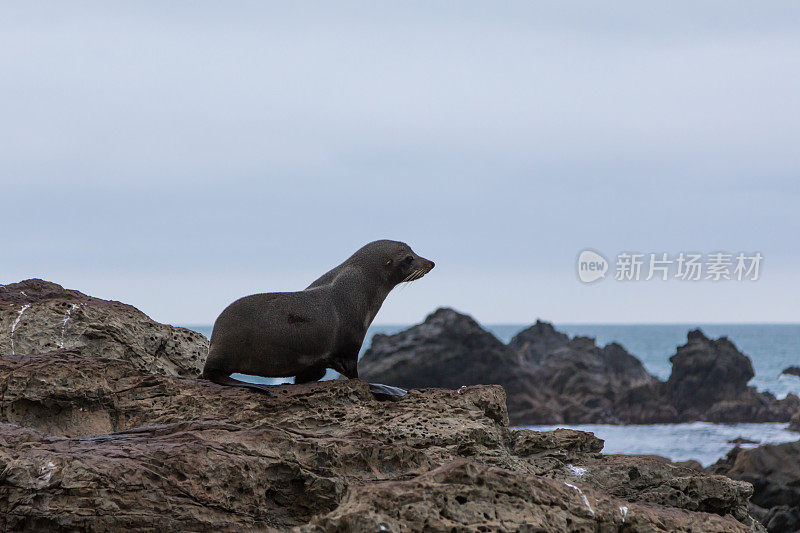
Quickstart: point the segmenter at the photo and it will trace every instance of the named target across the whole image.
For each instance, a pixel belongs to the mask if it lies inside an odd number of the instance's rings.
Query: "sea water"
[[[587,336],[595,338],[599,346],[615,341],[623,346],[627,351],[641,360],[648,372],[662,379],[668,379],[671,369],[669,359],[679,345],[685,344],[688,330],[699,328],[710,338],[726,336],[752,360],[755,376],[749,384],[761,391],[768,391],[783,399],[788,393],[800,394],[800,377],[780,374],[783,369],[792,365],[800,365],[800,324],[687,324],[641,325],[555,324],[556,329],[572,336]],[[787,424],[768,423],[750,424],[718,424],[695,422],[680,424],[631,425],[590,424],[586,425],[534,426],[529,429],[547,430],[563,427],[589,431],[605,440],[604,453],[651,454],[663,456],[676,461],[695,459],[707,466],[725,455],[734,445],[727,441],[740,437],[763,444],[800,440],[800,434],[785,430]],[[484,327],[506,344],[513,336],[527,326],[523,325],[490,325]],[[373,335],[377,333],[394,334],[410,326],[404,325],[375,325],[369,328],[362,352],[368,347]],[[292,381],[233,375],[241,379],[262,383],[278,383]],[[211,332],[211,326],[188,326],[209,337]],[[337,376],[332,370],[325,378]]]

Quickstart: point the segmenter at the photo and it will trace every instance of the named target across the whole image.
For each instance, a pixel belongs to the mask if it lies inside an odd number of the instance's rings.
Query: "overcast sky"
[[[800,213],[800,5],[796,2],[670,2],[321,2],[213,2],[18,2],[5,4],[0,22],[0,198],[3,217],[0,284],[37,276],[92,295],[132,303],[161,322],[209,324],[231,300],[255,292],[299,290],[367,242],[381,237],[402,240],[438,265],[429,276],[389,296],[375,323],[414,323],[438,306],[452,306],[488,323],[528,323],[538,317],[559,322],[800,322]],[[762,252],[762,278],[754,282],[619,282],[609,278],[586,286],[576,278],[576,256],[586,247],[612,258],[619,252]]]

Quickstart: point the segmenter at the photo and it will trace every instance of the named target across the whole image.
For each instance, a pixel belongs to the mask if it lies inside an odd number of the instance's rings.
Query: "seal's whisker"
[[[408,282],[411,282],[419,278],[419,276],[420,270],[414,270],[408,277]]]

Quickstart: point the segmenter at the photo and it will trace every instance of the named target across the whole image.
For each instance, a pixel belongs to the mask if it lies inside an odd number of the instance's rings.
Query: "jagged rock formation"
[[[513,379],[512,373],[520,368],[519,358],[494,336],[485,330],[472,318],[449,309],[438,309],[423,322],[395,335],[378,334],[373,337],[371,346],[359,361],[359,373],[363,376],[381,375],[390,382],[402,387],[417,388],[433,386],[456,389],[463,385],[494,383],[502,384]]]
[[[641,363],[615,343],[599,349],[590,338],[570,338],[554,330],[550,324],[540,322],[518,334],[507,347],[470,317],[450,309],[442,308],[429,315],[423,323],[395,335],[376,335],[359,363],[359,372],[363,378],[411,388],[435,386],[453,388],[468,385],[497,383],[507,390],[509,410],[513,424],[608,422],[620,421],[612,408],[616,391],[649,383],[655,379],[647,373]]]
[[[439,309],[428,317],[424,323],[412,327],[397,335],[375,335],[369,348],[359,362],[359,372],[362,378],[368,380],[378,376],[383,382],[406,388],[419,388],[436,387],[457,389],[464,385],[487,384],[498,384],[503,386],[507,393],[510,409],[512,413],[524,412],[538,400],[530,397],[531,389],[528,385],[529,377],[520,358],[489,332],[480,327],[472,318],[449,309]]]
[[[554,350],[567,346],[570,340],[569,336],[556,330],[552,324],[538,320],[535,324],[516,334],[509,343],[509,347],[521,356],[524,361],[536,365],[541,364],[549,353]]]
[[[800,406],[800,401],[794,393],[779,401],[770,392],[760,392],[746,384],[754,375],[751,361],[727,338],[709,339],[699,330],[693,330],[687,334],[687,343],[679,347],[670,360],[674,367],[668,380],[630,389],[621,395],[617,408],[628,412],[627,420],[634,423],[704,421],[720,423],[759,422],[787,422]]]
[[[37,279],[30,279],[21,282],[0,286],[0,355],[39,353],[60,349],[76,349],[87,355],[128,360],[137,368],[148,372],[169,375],[195,376],[199,374],[208,350],[208,342],[203,335],[187,329],[161,324],[154,321],[137,309],[127,304],[90,297],[76,290],[67,290],[57,284]]]
[[[591,338],[575,337],[566,344],[551,350],[542,356],[538,365],[532,366],[526,365],[526,387],[533,392],[529,396],[537,399],[520,418],[541,423],[548,419],[556,423],[612,423],[627,422],[626,413],[617,408],[620,394],[630,389],[655,383],[657,379],[647,373],[640,361],[628,353],[619,344],[613,343],[599,348]],[[517,419],[516,410],[513,416]]]
[[[590,434],[566,429],[552,432],[509,431],[504,391],[497,386],[415,390],[394,403],[375,401],[366,383],[356,380],[277,386],[273,397],[199,380],[145,373],[129,362],[60,351],[46,354],[0,357],[0,530],[216,530],[379,531],[514,531],[533,528],[540,531],[588,530],[741,532],[761,529],[746,512],[751,485],[644,456],[601,456],[602,441]]]
[[[714,340],[707,338],[699,329],[688,332],[687,343],[677,349],[677,353],[670,358],[673,365],[672,372],[666,384],[667,395],[684,420],[704,420],[716,422],[763,421],[787,421],[799,406],[796,396],[792,395],[783,401],[777,401],[771,393],[758,393],[755,388],[747,386],[748,381],[755,376],[750,359],[738,350],[736,346],[725,337]]]
[[[673,373],[666,383],[647,373],[640,361],[615,342],[599,348],[592,339],[581,337],[570,338],[542,321],[521,332],[506,346],[469,317],[450,309],[438,309],[420,324],[394,335],[376,335],[359,363],[360,375],[366,379],[404,387],[449,387],[494,383],[501,384],[507,391],[511,424],[520,425],[571,423],[666,423],[699,420],[724,423],[745,422],[787,421],[800,407],[800,401],[794,394],[778,401],[771,393],[761,393],[746,384],[754,376],[751,361],[726,338],[710,340],[698,330],[689,332],[687,343],[672,356]]]
[[[715,340],[710,340],[699,330],[691,330],[687,336],[687,343],[677,349],[677,353],[671,357],[672,371],[667,383],[667,388],[677,409],[682,412],[691,411],[702,413],[719,402],[734,400],[746,391],[748,382],[755,375],[750,359],[743,354],[725,337]]]
[[[751,511],[767,528],[770,533],[780,533],[800,530],[800,441],[787,443],[763,445],[752,449],[743,449],[737,446],[727,456],[708,468],[709,472],[722,474],[732,478],[749,482],[754,486],[754,493],[751,500]]]

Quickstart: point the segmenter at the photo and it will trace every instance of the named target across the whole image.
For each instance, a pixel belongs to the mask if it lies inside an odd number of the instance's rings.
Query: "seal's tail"
[[[204,369],[202,373],[198,376],[198,379],[205,379],[221,385],[244,388],[255,390],[262,393],[270,395],[274,394],[270,389],[265,386],[257,384],[242,381],[232,378],[227,374],[223,372],[214,370]]]

